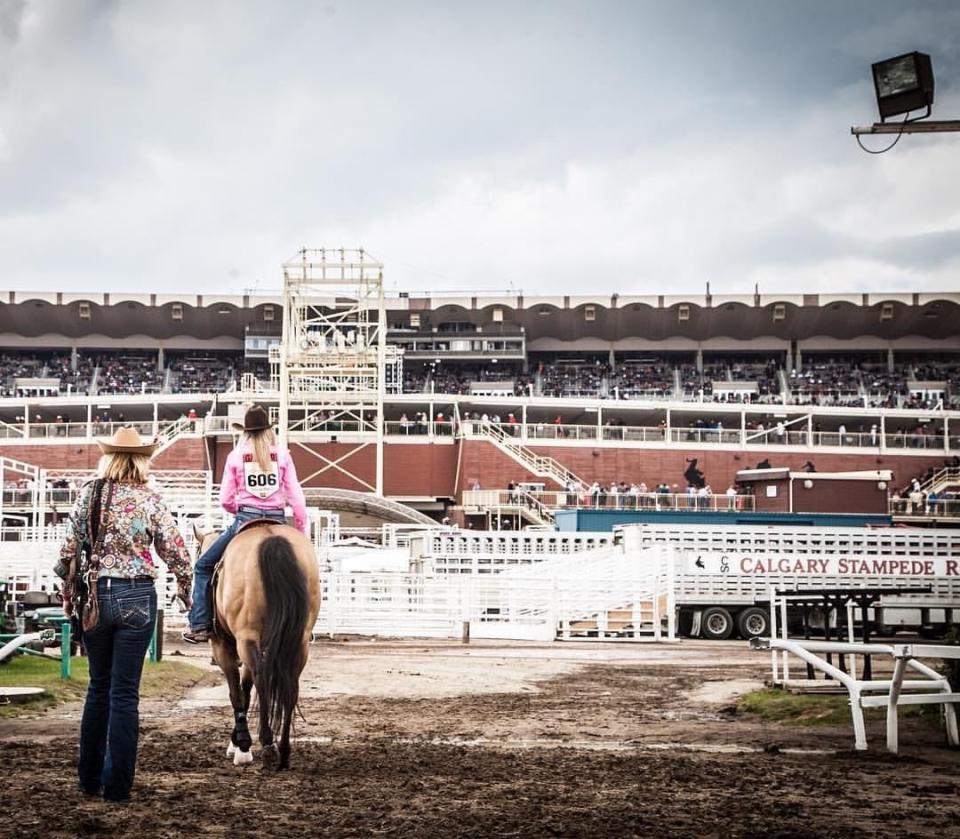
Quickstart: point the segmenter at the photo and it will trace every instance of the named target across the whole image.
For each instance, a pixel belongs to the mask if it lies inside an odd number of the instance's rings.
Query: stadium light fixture
[[[930,55],[915,51],[872,64],[872,70],[877,102],[881,122],[885,122],[888,117],[904,114],[926,108],[926,113],[922,116],[914,119],[922,119],[931,116],[934,97],[934,78]]]

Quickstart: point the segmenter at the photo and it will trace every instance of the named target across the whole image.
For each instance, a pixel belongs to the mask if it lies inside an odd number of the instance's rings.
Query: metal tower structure
[[[383,403],[389,384],[402,381],[398,350],[386,345],[386,317],[383,284],[383,266],[363,250],[305,248],[284,265],[284,314],[281,343],[273,359],[280,391],[279,418],[280,440],[289,447],[299,446],[319,461],[315,471],[300,476],[304,484],[331,470],[343,473],[370,491],[383,495]],[[305,443],[332,441],[349,444],[350,449],[336,457],[326,457]],[[353,458],[358,451],[375,446],[375,466],[371,473],[369,457]]]

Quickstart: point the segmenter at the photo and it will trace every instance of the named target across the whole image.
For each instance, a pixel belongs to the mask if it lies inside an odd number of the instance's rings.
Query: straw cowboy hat
[[[144,442],[137,431],[130,427],[122,427],[116,431],[108,441],[97,440],[98,445],[104,454],[122,453],[141,454],[150,455],[157,449],[159,444],[154,442]]]
[[[235,422],[231,423],[234,429],[246,432],[260,431],[271,427],[268,412],[261,405],[254,405],[245,412],[243,423]]]

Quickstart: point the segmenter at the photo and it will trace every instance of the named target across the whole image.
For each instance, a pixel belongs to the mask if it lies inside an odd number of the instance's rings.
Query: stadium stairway
[[[940,492],[957,487],[960,483],[960,467],[944,467],[933,475],[930,479],[921,483],[921,490],[926,493],[934,492],[939,494]]]
[[[540,455],[522,444],[518,439],[507,434],[502,427],[479,422],[461,423],[460,432],[461,436],[478,437],[488,440],[534,475],[552,480],[561,488],[566,488],[569,483],[573,482],[581,493],[586,492],[589,485],[578,476],[554,458]]]
[[[182,417],[161,430],[156,439],[159,444],[155,456],[169,448],[180,439],[187,437],[197,437],[202,436],[201,421]]]

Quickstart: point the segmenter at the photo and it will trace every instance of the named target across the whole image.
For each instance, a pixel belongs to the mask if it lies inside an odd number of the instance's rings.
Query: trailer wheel
[[[737,616],[737,626],[740,636],[747,640],[765,636],[769,634],[769,615],[764,609],[757,607],[750,607],[741,611]]]
[[[703,638],[711,640],[725,640],[730,638],[734,630],[734,621],[729,611],[722,607],[709,607],[703,611],[701,622],[701,634]]]

